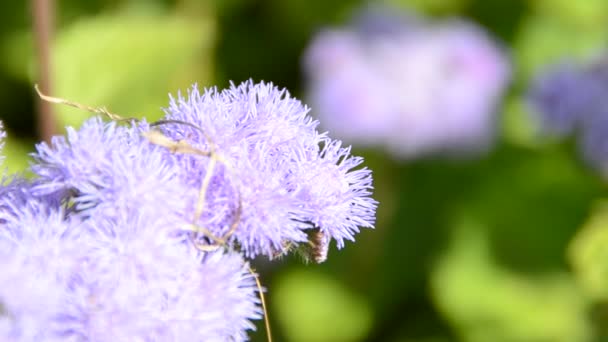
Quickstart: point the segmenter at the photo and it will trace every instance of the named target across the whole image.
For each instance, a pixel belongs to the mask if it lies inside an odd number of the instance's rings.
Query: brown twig
[[[94,107],[88,106],[61,98],[53,97],[45,94],[41,91],[39,85],[35,84],[35,89],[41,100],[48,103],[52,103],[70,106],[78,109],[97,114],[101,114],[108,117],[112,120],[121,122],[128,121],[134,121],[136,122],[140,119],[129,117],[126,118],[108,111],[105,107]]]
[[[51,43],[53,34],[54,18],[54,0],[32,0],[33,23],[38,77],[40,85],[44,92],[50,93],[52,88],[52,78]],[[56,123],[56,117],[50,104],[43,99],[39,99],[38,104],[37,129],[42,140],[49,142],[51,137],[55,133]]]

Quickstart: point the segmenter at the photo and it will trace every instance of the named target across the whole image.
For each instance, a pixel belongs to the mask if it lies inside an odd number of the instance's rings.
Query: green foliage
[[[5,145],[1,153],[5,156],[5,160],[2,164],[3,169],[4,171],[4,167],[9,174],[20,173],[24,171],[28,166],[28,153],[32,148],[33,143],[20,140],[14,138],[9,136],[5,140]]]
[[[608,2],[601,0],[580,0],[576,1],[564,0],[531,0],[533,7],[538,13],[556,18],[564,22],[581,27],[598,30],[607,30],[605,24],[608,20]]]
[[[272,314],[277,314],[277,318],[288,340],[296,342],[314,341],[319,342],[341,341],[345,342],[361,340],[368,332],[372,323],[370,308],[365,299],[354,293],[334,279],[321,273],[306,269],[301,269],[283,273],[272,288],[273,308]]]
[[[209,81],[210,51],[213,41],[213,22],[209,19],[202,18],[197,21],[177,17],[165,16],[114,15],[83,19],[64,29],[59,34],[54,47],[53,59],[55,63],[55,92],[61,96],[94,106],[106,106],[110,111],[127,116],[146,117],[152,120],[160,117],[162,113],[160,108],[167,105],[168,97],[164,95],[179,89],[184,89],[196,81],[205,86]],[[62,125],[77,125],[90,114],[77,110],[63,107],[58,109]]]
[[[511,272],[493,261],[488,242],[484,232],[485,228],[470,220],[463,220],[455,229],[452,245],[440,258],[432,278],[433,292],[440,310],[445,314],[464,341],[478,342],[493,341],[561,341],[565,342],[588,341],[591,334],[590,324],[586,319],[586,302],[567,273],[555,273],[526,276]]]
[[[592,27],[580,26],[561,21],[557,18],[548,16],[530,16],[522,23],[519,36],[514,44],[514,52],[518,67],[516,71],[521,80],[528,80],[544,66],[559,62],[564,59],[586,59],[599,53],[605,46],[608,36],[608,29],[599,29]]]
[[[461,11],[469,5],[473,1],[469,0],[400,0],[388,0],[385,2],[395,5],[412,10],[428,13],[441,14],[452,13]]]
[[[585,291],[592,299],[604,302],[608,300],[608,203],[603,201],[598,204],[588,220],[577,234],[570,245],[569,256],[577,279]]]

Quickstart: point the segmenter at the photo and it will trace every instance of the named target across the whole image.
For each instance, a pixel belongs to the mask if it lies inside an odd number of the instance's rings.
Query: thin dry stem
[[[214,154],[216,149],[212,139],[211,138],[203,129],[196,125],[191,123],[179,120],[160,120],[151,124],[151,126],[157,126],[165,124],[172,124],[170,123],[176,124],[185,125],[193,128],[198,130],[202,134],[209,146],[210,150],[210,154]]]
[[[193,240],[193,244],[199,251],[206,252],[212,252],[216,251],[221,248],[222,248],[223,245],[217,244],[205,244],[194,241]]]
[[[196,232],[200,232],[215,242],[220,245],[225,245],[230,236],[237,230],[240,221],[242,210],[241,192],[236,189],[238,201],[237,209],[233,220],[227,233],[220,238],[216,236],[208,230],[202,227],[197,226],[196,223],[201,217],[205,207],[206,201],[206,196],[212,176],[218,162],[222,163],[229,174],[234,175],[233,169],[227,161],[214,151],[204,151],[194,147],[183,140],[177,142],[167,137],[158,131],[150,131],[143,134],[150,142],[166,148],[175,153],[180,153],[206,156],[211,158],[200,188],[192,224],[189,230]],[[166,121],[162,123],[181,123],[181,121]],[[196,247],[202,244],[195,243]],[[198,129],[196,125],[191,125]],[[209,146],[214,146],[210,142]],[[217,247],[212,245],[215,249]]]
[[[221,239],[225,242],[230,238],[230,237],[236,230],[240,221],[242,212],[242,204],[240,194],[237,189],[238,202],[237,211],[236,209],[235,217],[227,233],[223,235]]]
[[[264,315],[264,321],[267,334],[267,340],[268,342],[272,342],[272,337],[270,323],[268,317],[268,313],[264,295],[263,292],[263,288],[258,276],[254,269],[249,266],[249,271],[253,276],[257,285]]]
[[[221,246],[225,245],[225,241],[221,238],[216,237],[211,231],[206,228],[199,226],[195,224],[186,224],[181,227],[182,230],[185,230],[197,233],[201,233],[210,239],[214,241],[217,245]]]
[[[193,220],[195,224],[200,218],[202,214],[205,205],[206,199],[206,195],[217,160],[212,156],[208,166],[207,170],[203,179],[201,187],[199,191],[199,195],[197,204],[195,208],[194,218]]]
[[[37,83],[34,85],[35,89],[41,99],[46,101],[52,103],[70,106],[81,110],[93,113],[104,115],[112,120],[121,122],[124,121],[134,121],[136,122],[140,120],[136,118],[124,118],[117,114],[112,113],[108,111],[105,107],[92,107],[88,106],[75,102],[60,98],[49,96],[42,93],[39,88]]]
[[[160,132],[155,130],[151,130],[142,134],[145,137],[152,143],[169,149],[172,153],[191,154],[199,155],[204,156],[211,156],[210,152],[200,150],[195,148],[183,140],[177,141],[177,142],[171,139],[164,135]]]

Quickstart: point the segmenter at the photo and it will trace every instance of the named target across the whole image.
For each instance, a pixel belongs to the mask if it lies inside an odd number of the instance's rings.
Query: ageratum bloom
[[[179,340],[242,341],[247,339],[246,331],[254,327],[249,320],[261,318],[255,281],[241,255],[222,251],[207,253],[199,251],[187,242],[181,228],[187,220],[185,214],[186,200],[182,199],[182,184],[172,155],[164,148],[150,143],[141,135],[148,125],[125,127],[94,118],[85,123],[80,131],[69,130],[68,139],[55,138],[52,145],[40,144],[32,168],[38,177],[33,183],[17,180],[4,186],[0,192],[0,248],[0,268],[7,271],[0,274],[0,303],[5,313],[1,318],[0,337],[17,341],[52,340],[95,340],[122,341],[145,340]],[[33,285],[22,287],[16,286],[14,281]]]
[[[186,211],[189,199],[187,194],[191,192],[181,180],[179,176],[180,170],[173,155],[164,148],[150,143],[142,134],[150,129],[145,122],[137,125],[121,126],[114,122],[106,123],[99,118],[94,118],[85,122],[79,130],[68,128],[67,137],[54,137],[50,146],[45,143],[37,145],[37,152],[34,156],[35,162],[30,169],[39,177],[32,189],[36,195],[53,195],[61,197],[70,204],[75,216],[91,217],[116,223],[137,216],[151,217],[176,235],[180,234],[178,230],[190,221]]]
[[[584,66],[571,62],[563,62],[552,66],[540,72],[533,81],[528,94],[528,99],[540,129],[545,133],[563,136],[573,133],[580,128],[585,117],[593,116],[593,111],[597,111],[598,102],[606,91],[602,89],[602,82],[598,82],[597,76],[587,71]]]
[[[147,340],[242,341],[247,339],[245,331],[254,327],[249,320],[260,317],[255,282],[241,256],[220,251],[208,254],[195,251],[163,234],[154,217],[142,218],[135,215],[130,221],[109,227],[105,221],[75,219],[59,209],[49,208],[45,203],[32,200],[24,207],[16,208],[13,214],[3,216],[0,244],[3,248],[0,257],[0,302],[2,306],[0,317],[0,339],[4,341],[143,341]]]
[[[164,134],[177,141],[186,141],[202,151],[214,151],[220,160],[212,169],[211,159],[193,155],[179,155],[182,175],[192,189],[200,189],[205,176],[210,176],[205,205],[197,224],[207,229],[218,237],[229,235],[229,241],[239,247],[249,257],[261,254],[271,256],[283,253],[288,245],[307,242],[307,230],[319,228],[322,233],[336,240],[340,249],[344,244],[344,240],[353,240],[360,227],[373,227],[376,203],[371,197],[372,181],[370,170],[360,167],[362,159],[350,155],[350,149],[316,130],[318,123],[308,115],[308,109],[299,101],[291,97],[287,91],[265,83],[254,84],[249,81],[220,92],[213,88],[201,93],[194,86],[186,97],[180,96],[172,100],[165,119],[172,123],[162,126]],[[236,229],[231,229],[233,222],[238,222]]]
[[[221,92],[211,89],[200,94],[195,86],[186,98],[173,99],[165,120],[152,126],[144,122],[124,126],[92,118],[78,130],[69,127],[67,137],[55,137],[50,144],[38,144],[31,169],[36,176],[31,182],[17,178],[0,186],[0,323],[0,339],[15,341],[62,340],[144,341],[153,340],[246,341],[246,332],[254,327],[250,321],[261,317],[255,280],[242,256],[269,255],[286,252],[290,244],[307,243],[308,233],[314,231],[315,241],[324,245],[315,260],[323,260],[329,239],[336,240],[339,248],[362,227],[372,227],[377,203],[371,197],[371,171],[359,167],[363,159],[350,156],[350,150],[316,130],[317,122],[308,117],[306,106],[270,84],[245,83]],[[165,135],[160,140],[152,138],[152,129],[162,129]],[[166,141],[188,148],[175,150]]]
[[[528,100],[534,116],[542,133],[552,134],[562,137],[575,134],[584,160],[593,167],[604,172],[608,169],[608,100],[608,60],[600,59],[586,63],[559,63],[540,72],[533,81],[528,92]]]
[[[366,146],[385,146],[398,157],[411,158],[423,155],[446,152],[470,153],[486,149],[494,136],[497,104],[509,80],[509,62],[499,46],[480,28],[471,23],[453,20],[435,24],[409,18],[398,24],[392,15],[380,26],[377,12],[372,12],[372,20],[357,19],[354,26],[338,29],[329,29],[317,34],[304,56],[304,69],[308,79],[308,92],[315,112],[328,130],[349,142]]]

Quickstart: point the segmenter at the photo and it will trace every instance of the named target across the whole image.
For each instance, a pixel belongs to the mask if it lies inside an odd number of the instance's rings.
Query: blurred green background
[[[501,133],[497,147],[481,160],[451,161],[430,158],[407,162],[394,160],[379,150],[355,150],[374,171],[375,197],[380,203],[376,230],[366,230],[339,252],[332,246],[327,263],[306,266],[295,256],[272,263],[254,261],[268,290],[269,313],[275,341],[382,341],[405,342],[472,341],[531,341],[547,342],[608,341],[608,210],[605,181],[582,163],[572,143],[539,140],[522,98],[529,81],[538,70],[567,56],[584,57],[605,48],[608,36],[608,0],[391,0],[391,5],[431,16],[463,16],[482,25],[507,46],[513,61],[514,74],[512,86],[500,109]],[[54,34],[51,46],[52,95],[94,106],[104,106],[116,113],[158,118],[169,96],[197,81],[200,86],[224,86],[251,78],[273,82],[304,99],[300,56],[316,32],[324,26],[344,24],[363,1],[291,0],[87,0],[56,0]],[[39,78],[32,29],[32,3],[25,1],[0,1],[0,116],[8,130],[5,165],[14,173],[27,168],[26,154],[40,138],[35,126],[37,100],[33,86]],[[65,125],[78,125],[89,113],[55,105],[57,133],[62,133]],[[260,320],[251,340],[265,341],[264,325]]]

